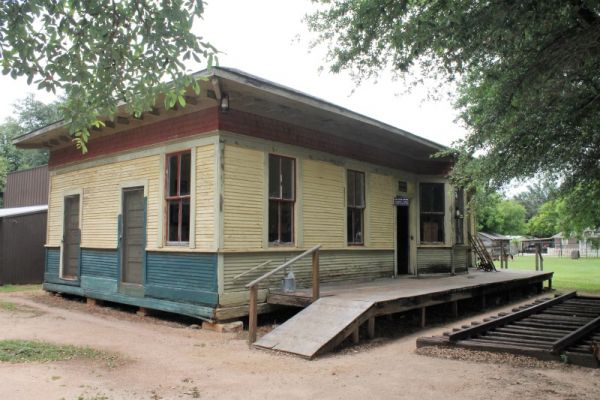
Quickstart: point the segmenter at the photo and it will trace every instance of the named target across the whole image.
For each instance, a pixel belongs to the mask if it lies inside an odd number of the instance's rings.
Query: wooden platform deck
[[[367,282],[339,285],[323,285],[321,291],[321,298],[311,304],[311,290],[300,290],[293,293],[271,293],[266,300],[272,304],[306,307],[302,311],[286,322],[257,341],[254,346],[286,352],[310,359],[333,349],[349,336],[358,341],[359,326],[367,322],[369,337],[374,335],[375,317],[417,309],[421,309],[422,326],[425,324],[425,307],[452,302],[456,313],[458,300],[480,297],[484,308],[486,296],[492,294],[530,288],[541,290],[544,281],[549,281],[550,287],[553,272],[505,271],[495,272],[473,272],[463,275],[440,277],[406,277],[394,279],[383,279]]]

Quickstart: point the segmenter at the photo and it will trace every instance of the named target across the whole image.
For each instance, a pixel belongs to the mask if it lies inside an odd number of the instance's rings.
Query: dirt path
[[[255,350],[249,350],[244,340],[235,334],[223,334],[191,329],[180,324],[141,318],[119,311],[100,307],[90,310],[85,305],[39,293],[1,294],[0,299],[36,308],[37,314],[0,311],[0,338],[36,339],[68,344],[85,345],[122,354],[124,362],[113,368],[96,361],[74,361],[50,363],[18,364],[0,363],[0,399],[187,399],[191,398],[212,399],[378,399],[479,399],[493,396],[495,400],[530,398],[559,399],[600,399],[600,371],[554,364],[524,368],[502,363],[489,363],[428,357],[415,353],[415,340],[418,336],[435,334],[462,323],[456,320],[447,326],[425,330],[374,346],[365,346],[357,351],[352,349],[312,361]]]

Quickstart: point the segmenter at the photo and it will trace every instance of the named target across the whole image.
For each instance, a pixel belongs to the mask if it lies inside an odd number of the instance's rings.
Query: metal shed
[[[500,260],[501,255],[503,254],[507,256],[510,255],[510,237],[509,237],[496,233],[478,232],[478,236],[484,245],[491,256],[493,260]]]
[[[48,188],[49,174],[47,165],[16,171],[9,173],[7,177],[4,198],[4,207],[7,208],[21,207],[47,204],[48,198]]]
[[[16,284],[39,283],[43,281],[45,253],[45,239],[47,219],[47,205],[32,206],[0,209],[0,285],[7,284]]]

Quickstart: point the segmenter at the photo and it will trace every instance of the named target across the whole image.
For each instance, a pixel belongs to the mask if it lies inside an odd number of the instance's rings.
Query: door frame
[[[61,227],[61,237],[59,249],[60,253],[59,264],[59,278],[62,280],[73,282],[79,281],[81,276],[81,254],[83,226],[83,188],[66,189],[62,192],[60,208],[61,217],[60,221]],[[65,223],[65,203],[66,197],[79,196],[79,219],[78,227],[80,232],[79,255],[79,261],[78,265],[77,278],[73,279],[64,277],[64,247]]]
[[[412,243],[411,236],[411,226],[410,224],[411,220],[410,216],[411,208],[411,201],[409,197],[409,204],[405,206],[401,205],[394,204],[394,274],[395,277],[402,276],[406,276],[411,275],[411,247]],[[407,254],[407,258],[406,273],[399,274],[399,258],[400,253],[398,232],[399,226],[398,227],[399,211],[400,208],[406,208],[407,239],[406,248]],[[407,195],[402,197],[408,197]]]
[[[119,291],[126,294],[140,297],[144,297],[144,288],[146,284],[146,274],[147,220],[148,188],[148,179],[142,180],[128,181],[120,183],[119,192],[119,209],[117,231],[117,251],[118,255],[117,268],[117,280]],[[144,226],[144,230],[142,256],[142,285],[131,283],[123,282],[123,275],[124,255],[122,246],[123,244],[123,233],[124,197],[123,195],[124,191],[130,189],[143,189],[144,213],[143,211]]]

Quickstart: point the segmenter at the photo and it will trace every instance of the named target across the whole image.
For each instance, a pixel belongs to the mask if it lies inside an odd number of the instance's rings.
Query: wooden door
[[[143,258],[145,242],[144,190],[143,187],[123,189],[122,244],[122,282],[130,284],[143,285]]]
[[[62,266],[62,277],[65,279],[77,279],[79,272],[80,246],[81,237],[80,228],[80,196],[78,195],[65,196],[64,203],[64,220]]]
[[[410,245],[409,222],[409,207],[407,206],[400,206],[396,207],[397,211],[397,225],[396,223],[397,232],[396,236],[397,244],[396,242],[397,260],[396,271],[398,275],[409,274],[409,259]]]

